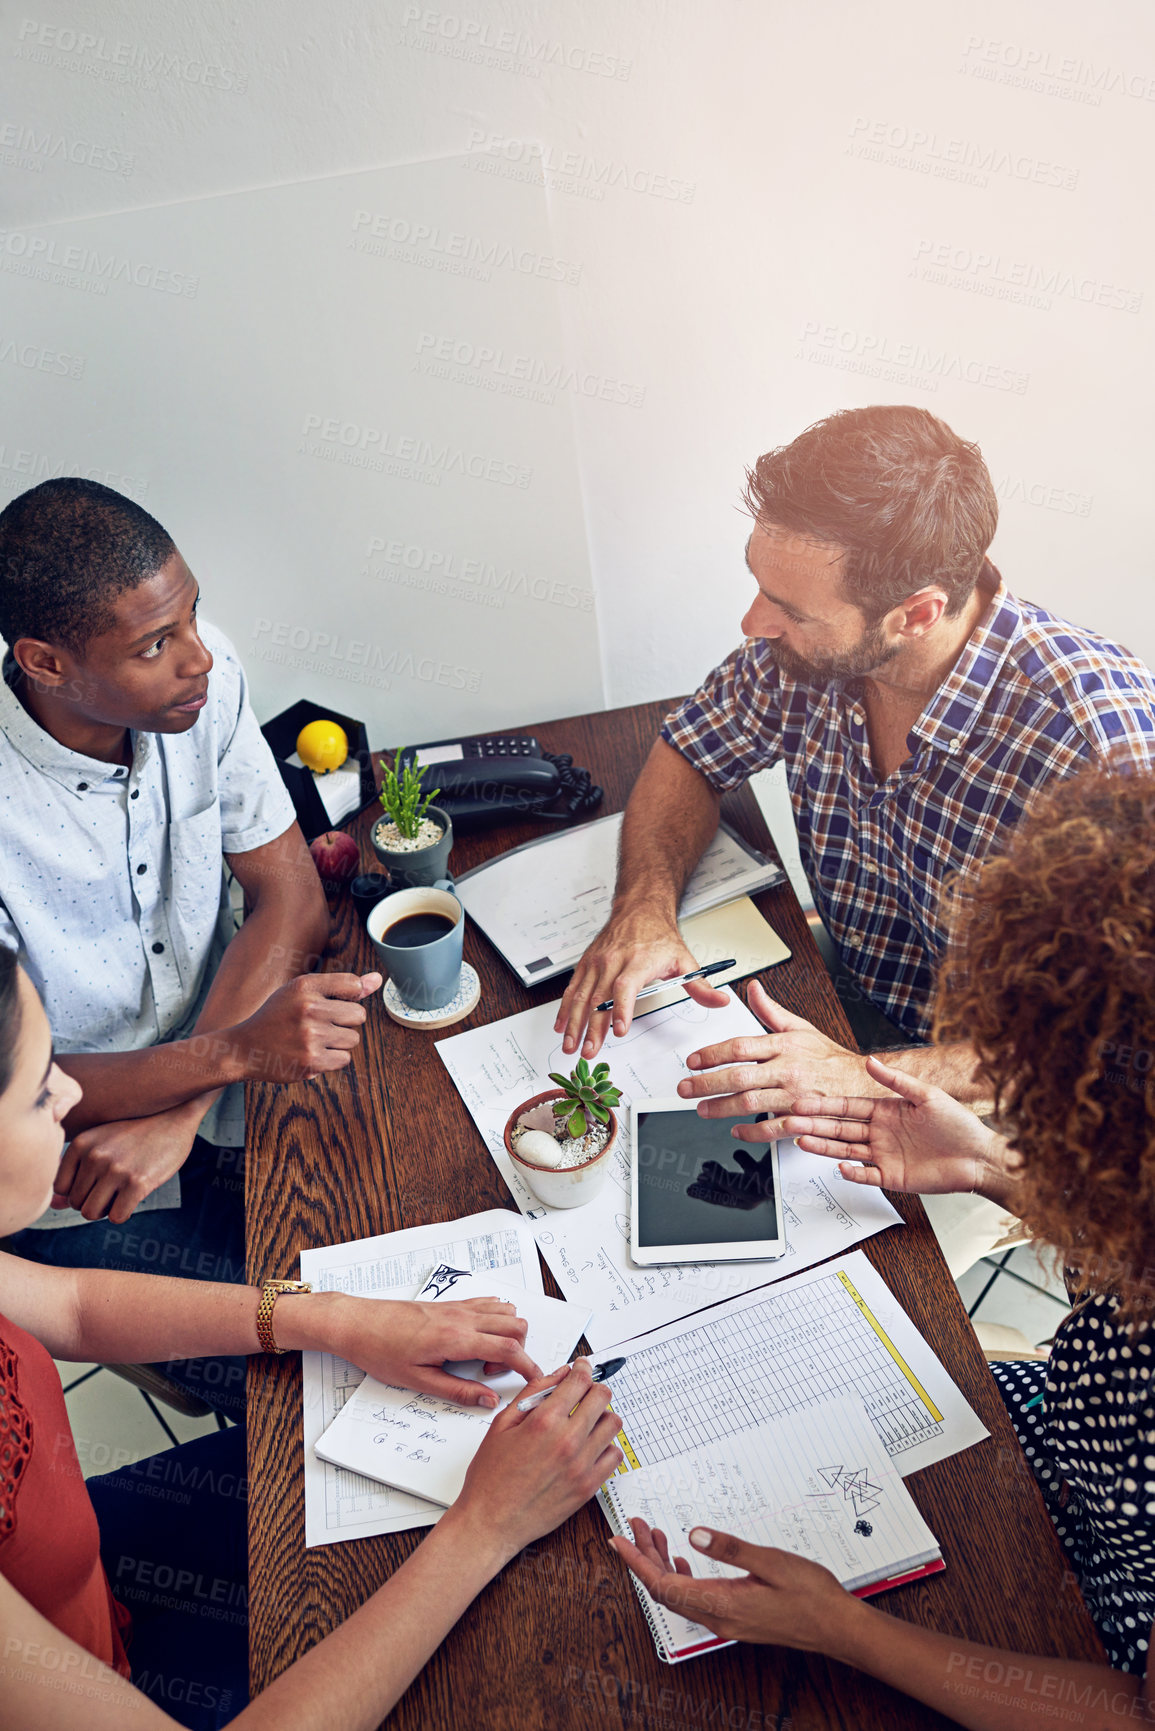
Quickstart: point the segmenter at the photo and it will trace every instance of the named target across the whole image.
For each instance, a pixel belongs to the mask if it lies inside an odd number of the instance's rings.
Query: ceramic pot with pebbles
[[[387,815],[380,818],[371,830],[371,841],[376,857],[387,870],[395,888],[427,887],[448,876],[448,861],[453,842],[452,822],[447,811],[431,804],[417,826],[417,833],[412,839],[402,835],[396,824]]]
[[[527,1100],[510,1115],[504,1130],[504,1143],[516,1169],[540,1200],[552,1208],[578,1207],[593,1199],[603,1186],[617,1141],[618,1121],[615,1112],[608,1108],[609,1124],[593,1121],[582,1136],[574,1137],[568,1133],[566,1119],[555,1116],[552,1104],[565,1098],[561,1089],[553,1089]]]

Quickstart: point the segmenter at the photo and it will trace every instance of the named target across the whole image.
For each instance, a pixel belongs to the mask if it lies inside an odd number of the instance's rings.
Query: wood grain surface
[[[953,1722],[840,1665],[785,1649],[736,1647],[671,1668],[659,1661],[627,1575],[608,1549],[605,1519],[593,1503],[522,1554],[481,1595],[386,1721],[399,1731],[467,1722],[475,1728],[698,1727],[919,1731]],[[294,1085],[251,1084],[247,1096],[248,1277],[296,1276],[299,1250],[514,1204],[433,1047],[437,1037],[400,1028],[378,1006],[352,1066],[332,1077]],[[1102,1660],[1102,1649],[918,1199],[895,1197],[906,1224],[869,1239],[863,1248],[992,1433],[988,1440],[906,1481],[945,1554],[946,1573],[889,1593],[877,1603],[898,1617],[957,1636],[1033,1654]],[[300,1364],[288,1357],[249,1360],[250,1595],[252,1688],[256,1693],[349,1614],[421,1542],[419,1531],[305,1550]],[[607,791],[603,813],[622,808],[669,704],[652,704],[528,727],[548,750],[570,752]],[[761,976],[772,996],[849,1046],[854,1042],[792,890],[782,886],[756,902],[792,949],[793,959]],[[461,1028],[475,1027],[560,995],[564,980],[526,991],[470,922],[464,952],[482,977],[482,1001]],[[376,964],[347,896],[335,905],[329,962],[363,972]],[[450,863],[456,872],[543,832],[540,823],[524,821],[459,840]],[[756,800],[745,788],[724,802],[724,814],[756,847],[771,848]],[[365,870],[375,866],[368,840],[372,811],[348,825],[361,844]]]

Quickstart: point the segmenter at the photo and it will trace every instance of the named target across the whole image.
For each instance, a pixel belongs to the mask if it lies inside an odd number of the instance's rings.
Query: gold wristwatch
[[[313,1292],[312,1284],[296,1280],[271,1279],[262,1282],[262,1295],[256,1315],[256,1325],[260,1349],[265,1353],[283,1354],[284,1349],[277,1345],[272,1326],[273,1311],[279,1297],[284,1294],[303,1294]]]

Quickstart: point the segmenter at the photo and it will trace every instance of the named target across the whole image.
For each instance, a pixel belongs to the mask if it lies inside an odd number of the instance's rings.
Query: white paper
[[[809,1408],[840,1395],[858,1394],[888,1456],[904,1476],[973,1445],[990,1434],[862,1251],[857,1251],[770,1287],[731,1299],[708,1312],[598,1350],[628,1359],[613,1379],[614,1407],[637,1463],[652,1466],[692,1447],[739,1435],[766,1420]]]
[[[338,1290],[376,1298],[408,1298],[437,1264],[446,1263],[475,1272],[500,1273],[501,1283],[536,1295],[544,1292],[533,1237],[520,1217],[507,1210],[495,1209],[453,1222],[420,1226],[349,1243],[303,1250],[300,1257],[301,1276],[319,1290]],[[314,1452],[315,1443],[365,1376],[360,1369],[329,1353],[303,1353],[306,1548],[432,1523],[442,1512],[440,1507],[318,1460]]]
[[[336,825],[353,812],[359,809],[361,802],[361,773],[355,762],[352,770],[346,766],[354,760],[346,759],[346,765],[329,772],[313,772],[317,793],[332,824]],[[297,768],[307,768],[295,751],[285,760]]]
[[[802,1152],[793,1142],[780,1142],[780,1181],[788,1253],[775,1261],[640,1268],[629,1254],[630,1160],[629,1109],[630,1099],[671,1097],[686,1074],[685,1057],[703,1045],[765,1031],[737,997],[723,1008],[711,1010],[688,1000],[635,1022],[624,1038],[609,1035],[602,1053],[623,1096],[618,1113],[619,1137],[605,1186],[594,1200],[574,1210],[551,1209],[542,1204],[517,1172],[503,1145],[503,1128],[512,1110],[524,1100],[551,1087],[549,1070],[569,1071],[574,1060],[562,1054],[562,1036],[552,1031],[557,1004],[547,1004],[437,1042],[437,1048],[520,1209],[531,1220],[539,1246],[566,1297],[592,1309],[587,1335],[593,1350],[600,1353],[609,1341],[661,1325],[730,1295],[751,1290],[843,1250],[902,1219],[880,1191],[842,1179],[835,1162]]]
[[[750,1430],[687,1451],[665,1462],[629,1471],[611,1480],[600,1500],[612,1527],[630,1537],[629,1518],[640,1517],[666,1535],[672,1557],[685,1557],[695,1578],[739,1579],[746,1571],[696,1552],[689,1542],[689,1531],[699,1525],[805,1557],[832,1571],[848,1591],[913,1571],[939,1558],[939,1546],[880,1441],[860,1398],[838,1397],[764,1422]],[[671,1654],[712,1640],[711,1630],[650,1601],[651,1609],[665,1632]]]
[[[460,1493],[467,1469],[497,1412],[522,1393],[526,1382],[513,1370],[485,1377],[480,1363],[445,1368],[484,1383],[502,1398],[497,1409],[468,1408],[431,1394],[415,1392],[366,1376],[314,1446],[318,1457],[447,1507]],[[566,1363],[584,1329],[589,1312],[556,1299],[515,1289],[484,1276],[471,1276],[440,1265],[416,1296],[424,1301],[494,1297],[511,1299],[527,1322],[526,1352],[546,1373]]]
[[[571,968],[609,916],[615,882],[622,813],[618,813],[507,852],[457,878],[457,893],[465,908],[525,984],[540,983]],[[678,909],[682,918],[781,881],[785,875],[720,826],[688,884]]]

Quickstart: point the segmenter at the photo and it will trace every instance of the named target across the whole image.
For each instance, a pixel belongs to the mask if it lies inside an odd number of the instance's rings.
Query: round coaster
[[[386,1010],[395,1021],[409,1028],[434,1030],[456,1023],[470,1014],[480,1000],[480,983],[478,974],[471,964],[463,961],[459,988],[454,998],[440,1008],[424,1010],[411,1007],[401,996],[391,978],[385,982],[382,993]]]

